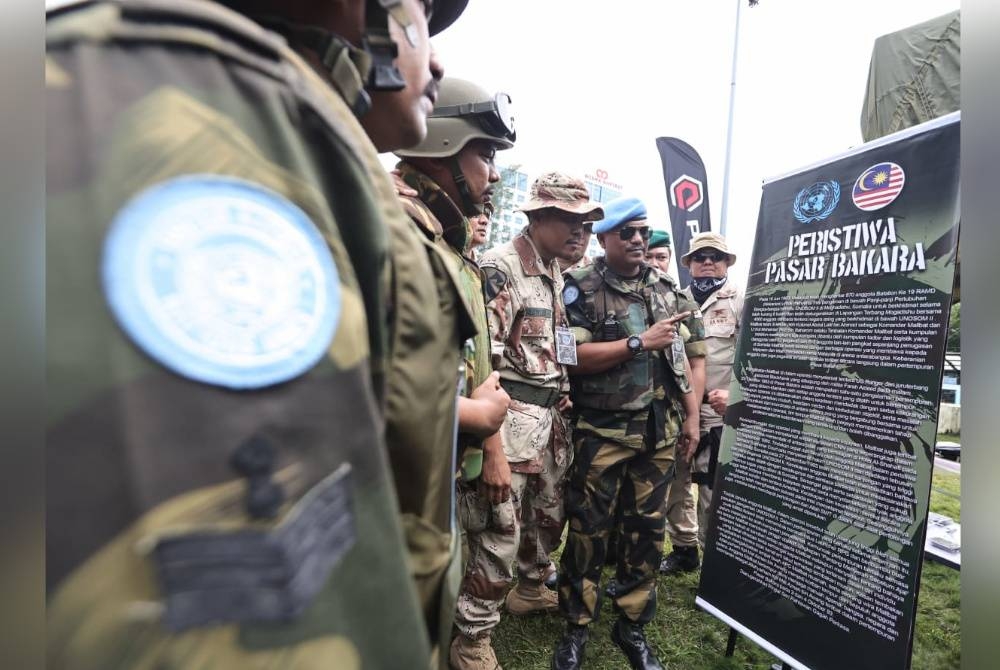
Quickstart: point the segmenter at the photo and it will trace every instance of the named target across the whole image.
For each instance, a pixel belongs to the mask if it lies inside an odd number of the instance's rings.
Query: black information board
[[[918,588],[925,539],[939,400],[959,228],[959,114],[955,113],[858,147],[847,154],[770,181],[764,185],[714,493],[712,514],[697,603],[790,664],[802,668],[909,668]]]

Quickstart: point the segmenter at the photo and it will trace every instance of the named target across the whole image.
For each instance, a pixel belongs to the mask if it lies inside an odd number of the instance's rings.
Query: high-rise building
[[[515,209],[528,200],[530,185],[528,174],[518,167],[500,167],[502,193],[494,200],[499,201],[500,207],[493,217],[489,237],[483,248],[489,248],[506,242],[516,236],[527,223],[526,217]],[[622,195],[623,190],[620,184],[610,181],[605,170],[599,169],[584,175],[584,181],[592,199],[603,204]],[[596,239],[592,237],[586,253],[591,257],[601,255],[602,251]]]

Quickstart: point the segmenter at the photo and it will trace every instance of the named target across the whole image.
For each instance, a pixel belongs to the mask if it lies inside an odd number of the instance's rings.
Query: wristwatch
[[[627,338],[627,346],[629,350],[633,356],[638,355],[642,350],[642,342],[641,338],[637,335],[633,335]]]

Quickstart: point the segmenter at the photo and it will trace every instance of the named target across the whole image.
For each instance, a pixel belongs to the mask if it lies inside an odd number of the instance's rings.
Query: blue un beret
[[[637,219],[647,219],[647,210],[642,201],[634,197],[620,197],[604,204],[603,206],[605,218],[595,222],[592,229],[594,233],[600,234],[609,232],[630,221]]]

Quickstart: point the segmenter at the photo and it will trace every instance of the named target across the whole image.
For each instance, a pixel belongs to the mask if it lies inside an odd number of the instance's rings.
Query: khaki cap
[[[730,251],[723,236],[717,233],[709,232],[703,232],[696,235],[691,239],[689,251],[681,257],[681,264],[685,267],[690,267],[690,257],[699,250],[709,248],[717,250],[727,255],[729,266],[733,265],[737,259],[736,255]]]
[[[556,208],[567,212],[586,215],[584,221],[596,221],[604,218],[604,212],[601,204],[590,200],[590,195],[583,180],[558,172],[550,172],[542,175],[535,180],[531,186],[529,200],[520,207],[517,211],[526,212],[548,208]]]

